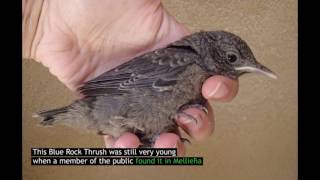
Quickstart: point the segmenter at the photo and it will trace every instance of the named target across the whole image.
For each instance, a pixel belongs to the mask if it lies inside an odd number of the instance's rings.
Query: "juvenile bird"
[[[178,126],[175,121],[176,116],[184,116],[192,120],[197,121],[193,117],[183,112],[184,109],[191,107],[198,107],[206,112],[207,100],[201,96],[201,88],[204,81],[212,75],[223,75],[235,80],[244,73],[257,72],[266,75],[272,78],[277,78],[272,71],[257,62],[252,52],[246,42],[236,35],[225,31],[215,31],[205,32],[201,31],[190,35],[163,48],[152,51],[137,57],[85,83],[79,90],[84,96],[83,98],[74,102],[68,106],[52,110],[36,113],[35,116],[42,119],[41,124],[45,126],[55,123],[60,123],[75,127],[80,127],[94,131],[100,134],[109,134],[116,138],[125,132],[131,132],[137,135],[146,147],[153,145],[156,137],[160,134],[166,132],[178,132]]]

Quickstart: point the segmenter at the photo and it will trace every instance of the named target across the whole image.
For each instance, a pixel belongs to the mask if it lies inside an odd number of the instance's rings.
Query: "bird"
[[[133,133],[139,137],[143,147],[153,147],[156,138],[162,133],[167,132],[178,133],[178,125],[175,121],[177,117],[181,116],[197,122],[197,120],[183,111],[191,107],[195,107],[200,109],[207,113],[208,100],[203,97],[201,93],[201,88],[204,81],[214,75],[221,75],[236,80],[242,75],[248,73],[259,73],[274,79],[278,78],[271,70],[257,61],[252,51],[246,42],[235,34],[227,31],[220,30],[218,31],[202,31],[196,32],[185,37],[166,46],[141,55],[134,58],[125,63],[105,72],[97,77],[84,83],[78,90],[83,96],[83,97],[64,107],[46,111],[41,111],[32,115],[41,119],[41,125],[46,126],[51,126],[55,124],[63,124],[71,127],[96,133],[100,135],[108,134],[116,138],[125,132],[129,132]],[[188,140],[183,138],[179,135],[182,140]]]

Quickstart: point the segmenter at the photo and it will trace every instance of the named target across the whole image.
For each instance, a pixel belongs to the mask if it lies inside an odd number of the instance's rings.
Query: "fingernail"
[[[229,93],[229,89],[228,89],[227,85],[223,84],[225,83],[220,82],[216,85],[215,89],[214,89],[209,93],[209,97],[212,98],[218,98],[216,99],[224,97]]]

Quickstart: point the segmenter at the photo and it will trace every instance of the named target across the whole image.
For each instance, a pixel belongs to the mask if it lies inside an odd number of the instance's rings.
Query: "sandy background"
[[[103,147],[103,140],[94,135],[84,134],[66,127],[42,128],[37,125],[38,121],[31,117],[32,112],[47,108],[57,107],[68,104],[73,100],[73,95],[54,77],[42,66],[36,62],[24,60],[23,65],[23,176],[25,180],[75,179],[79,180],[90,179],[154,179],[181,179],[186,180],[190,179],[247,180],[271,180],[288,180],[297,179],[297,2],[293,0],[261,0],[257,1],[249,0],[245,1],[233,0],[166,0],[162,3],[178,20],[185,24],[193,31],[223,29],[236,33],[248,42],[258,60],[276,72],[280,78],[276,81],[257,75],[248,75],[241,77],[239,94],[231,103],[212,103],[215,110],[216,126],[214,135],[204,142],[194,142],[187,150],[187,156],[203,156],[205,160],[204,165],[199,167],[151,167],[118,167],[98,166],[82,167],[30,166],[30,147]]]

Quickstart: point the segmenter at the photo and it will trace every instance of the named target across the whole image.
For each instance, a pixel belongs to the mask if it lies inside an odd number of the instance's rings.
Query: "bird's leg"
[[[201,110],[207,114],[208,114],[207,104],[208,105],[206,98],[201,97],[193,100],[192,100],[185,104],[180,107],[175,116],[173,119],[178,119],[176,118],[182,117],[186,118],[187,120],[194,121],[197,125],[198,121],[195,117],[194,117],[191,115],[184,112],[183,111],[189,108],[196,108]],[[186,142],[190,144],[191,144],[190,140],[186,138],[181,137],[181,135],[178,130],[175,133],[179,135],[181,142],[185,143]]]
[[[171,118],[173,121],[174,122],[175,122],[175,126],[170,130],[168,132],[174,133],[178,135],[182,143],[188,142],[186,143],[191,144],[191,141],[189,139],[185,138],[182,137],[180,132],[178,126],[177,122],[175,121],[176,119],[177,117],[176,116],[172,116]]]
[[[153,141],[145,140],[141,140],[141,144],[137,147],[140,148],[150,148],[154,146],[154,142]]]
[[[148,135],[143,132],[143,131],[136,129],[131,133],[133,133],[140,139],[140,143],[142,143],[137,147],[140,148],[149,148],[153,146],[154,144],[155,139],[154,137],[150,138],[150,136],[146,136]]]

